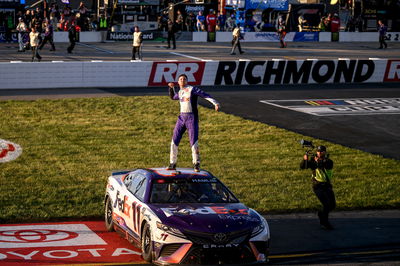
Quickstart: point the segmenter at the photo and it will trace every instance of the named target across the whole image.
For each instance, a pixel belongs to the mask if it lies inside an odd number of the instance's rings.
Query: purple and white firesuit
[[[187,128],[188,131],[189,139],[191,147],[192,153],[193,164],[200,163],[200,158],[198,146],[198,132],[199,127],[197,102],[198,104],[198,97],[202,97],[210,102],[215,106],[220,104],[208,94],[203,91],[197,87],[193,87],[187,84],[184,88],[179,90],[177,94],[173,88],[169,88],[169,95],[171,99],[180,101],[180,115],[179,115],[174,129],[173,134],[171,145],[170,156],[170,163],[175,165],[177,161],[178,151],[178,147],[182,137]]]

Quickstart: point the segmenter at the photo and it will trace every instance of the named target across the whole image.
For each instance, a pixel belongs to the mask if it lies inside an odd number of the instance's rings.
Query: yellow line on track
[[[319,254],[322,254],[320,253],[306,253],[304,254],[296,254],[280,255],[274,255],[268,256],[268,258],[273,259],[289,258],[304,257],[311,256]]]

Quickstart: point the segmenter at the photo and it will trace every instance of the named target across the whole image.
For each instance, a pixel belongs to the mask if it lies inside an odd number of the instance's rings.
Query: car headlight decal
[[[178,229],[161,223],[162,222],[156,222],[157,228],[165,232],[167,232],[172,235],[183,238],[186,238],[182,232]]]
[[[265,227],[263,223],[261,223],[255,227],[252,232],[251,237],[253,237],[259,234],[263,231]]]

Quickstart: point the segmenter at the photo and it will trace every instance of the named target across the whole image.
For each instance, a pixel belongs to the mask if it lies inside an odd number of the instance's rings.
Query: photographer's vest
[[[314,170],[313,171],[312,176],[316,181],[321,182],[326,182],[330,183],[333,173],[332,169],[326,170],[328,169],[322,169],[318,168]]]
[[[104,19],[100,18],[99,28],[102,29],[108,28],[107,27],[107,20],[105,17]]]

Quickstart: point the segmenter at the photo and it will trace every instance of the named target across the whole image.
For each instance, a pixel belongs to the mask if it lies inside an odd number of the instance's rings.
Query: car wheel
[[[144,227],[143,231],[141,244],[142,252],[142,256],[144,260],[148,262],[152,262],[152,254],[153,252],[152,247],[152,243],[150,226],[147,223]]]
[[[116,231],[114,230],[113,217],[113,212],[112,203],[110,197],[107,197],[105,205],[105,225],[107,230],[110,231]]]

